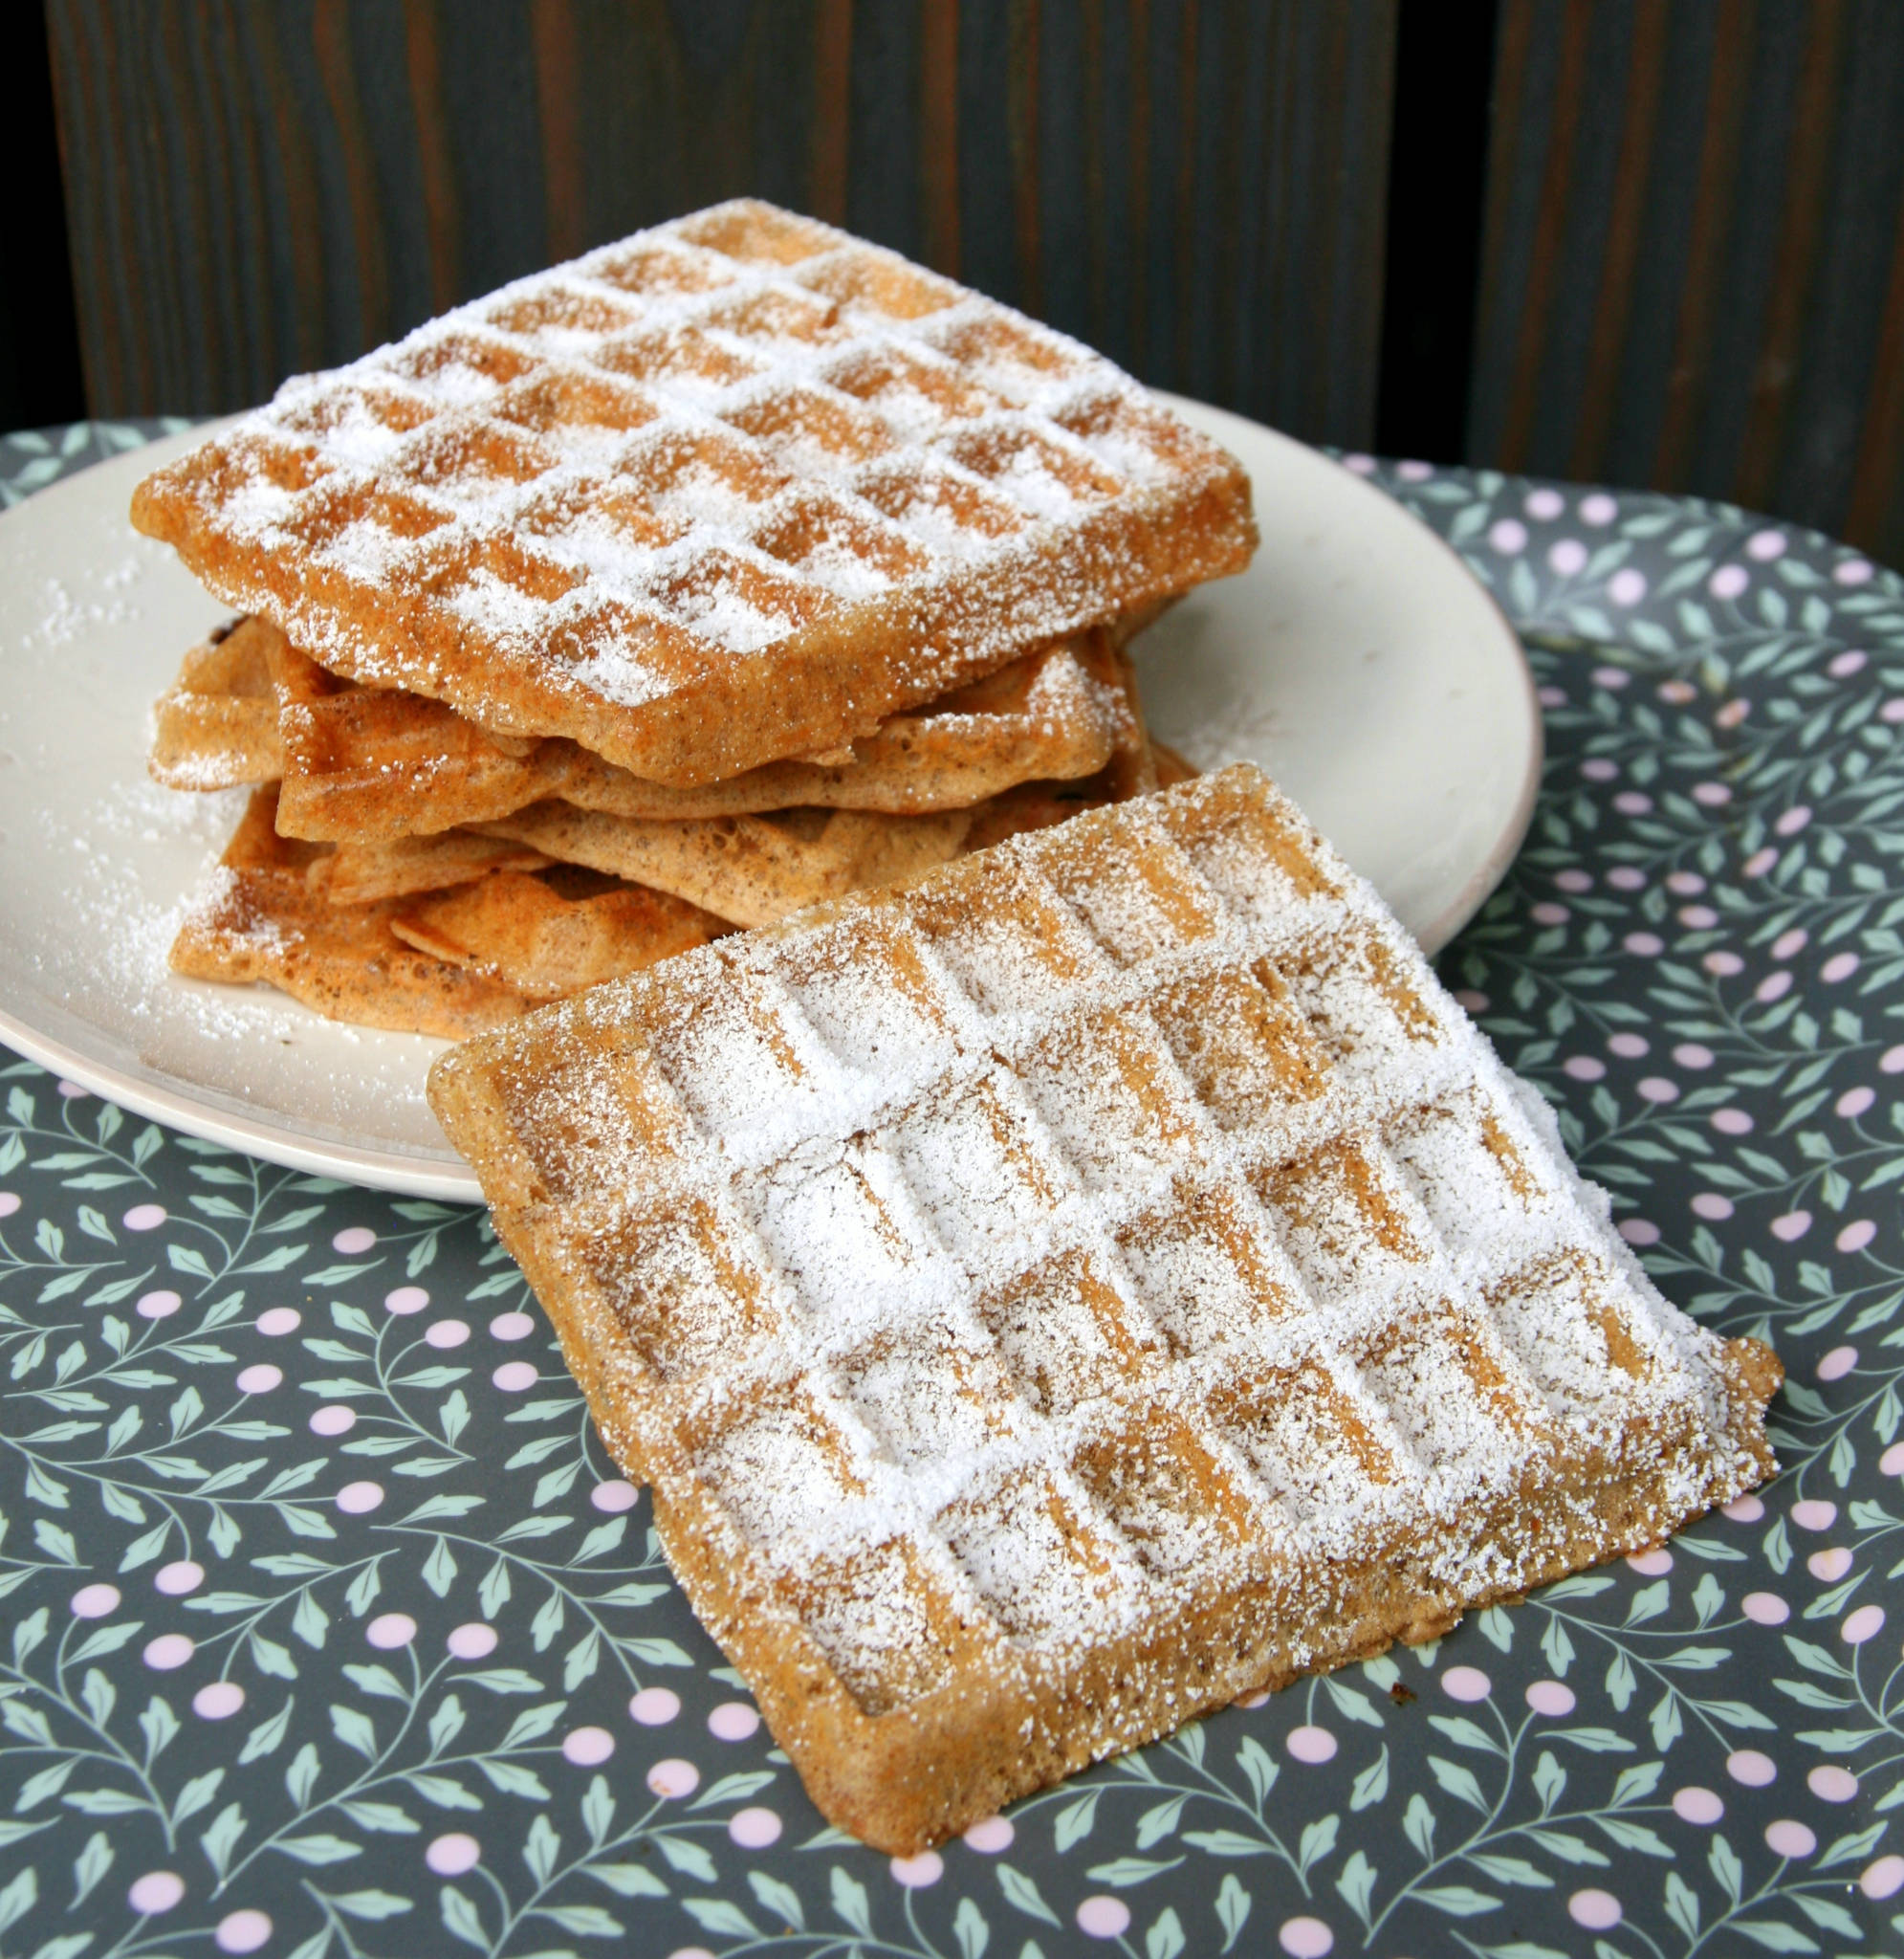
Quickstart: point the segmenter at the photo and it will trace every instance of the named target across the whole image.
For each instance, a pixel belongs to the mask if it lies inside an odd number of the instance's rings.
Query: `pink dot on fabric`
[[[1583,869],[1567,869],[1557,872],[1554,881],[1557,888],[1571,894],[1583,894],[1592,890],[1593,880],[1591,874]]]
[[[1672,1051],[1674,1062],[1684,1068],[1695,1070],[1701,1070],[1712,1066],[1715,1058],[1711,1049],[1698,1043],[1685,1043],[1677,1046]]]
[[[1722,1514],[1732,1521],[1741,1523],[1755,1523],[1764,1516],[1764,1503],[1754,1493],[1748,1493],[1722,1507]]]
[[[164,1671],[176,1670],[191,1659],[195,1650],[195,1641],[182,1634],[173,1633],[159,1636],[145,1645],[142,1656],[146,1665],[156,1670]]]
[[[245,1705],[245,1691],[239,1684],[229,1681],[221,1681],[207,1684],[194,1695],[192,1706],[195,1713],[208,1720],[222,1720],[234,1714]]]
[[[996,1855],[1008,1848],[1015,1839],[1015,1827],[1010,1820],[1000,1816],[995,1816],[976,1822],[965,1831],[963,1839],[970,1848],[982,1855]]]
[[[1779,970],[1767,976],[1755,989],[1755,999],[1763,1003],[1771,1003],[1784,997],[1793,984],[1793,975],[1787,970]]]
[[[1874,1901],[1889,1899],[1904,1887],[1904,1857],[1890,1855],[1874,1860],[1858,1879],[1858,1885],[1864,1896]]]
[[[493,1371],[492,1381],[497,1388],[512,1393],[524,1391],[535,1385],[538,1377],[538,1371],[534,1364],[526,1361],[513,1361],[502,1364]]]
[[[1806,1778],[1808,1788],[1820,1800],[1839,1804],[1851,1801],[1859,1793],[1860,1784],[1857,1775],[1842,1768],[1823,1765],[1811,1769]]]
[[[1858,970],[1859,958],[1855,953],[1842,952],[1827,959],[1820,969],[1820,977],[1826,983],[1838,984],[1850,977]]]
[[[134,1911],[142,1915],[154,1915],[173,1909],[184,1899],[186,1886],[176,1873],[156,1871],[143,1874],[130,1885],[127,1895],[128,1904]]]
[[[1707,889],[1707,880],[1697,873],[1684,870],[1675,870],[1668,875],[1665,881],[1668,889],[1676,895],[1684,897],[1696,896]]]
[[[1743,959],[1738,955],[1726,949],[1717,949],[1704,955],[1701,962],[1705,970],[1718,977],[1724,978],[1735,977],[1743,970]]]
[[[890,1860],[889,1867],[894,1880],[906,1889],[924,1888],[937,1882],[944,1874],[943,1859],[936,1852],[929,1850],[916,1856]]]
[[[339,1490],[336,1499],[337,1507],[348,1514],[364,1514],[376,1509],[383,1500],[384,1493],[381,1485],[373,1481],[363,1480],[349,1483]]]
[[[167,1212],[162,1204],[148,1202],[134,1206],[124,1213],[122,1222],[125,1228],[137,1232],[150,1231],[166,1222]]]
[[[1885,702],[1880,710],[1878,718],[1886,724],[1894,725],[1904,721],[1904,697],[1894,697]]]
[[[1623,1908],[1617,1899],[1603,1889],[1588,1887],[1575,1892],[1570,1896],[1567,1906],[1569,1915],[1576,1923],[1588,1929],[1599,1930],[1609,1929],[1620,1922]]]
[[[1834,1106],[1835,1112],[1839,1116],[1850,1119],[1860,1117],[1871,1108],[1875,1100],[1875,1092],[1867,1087],[1860,1086],[1848,1090],[1838,1098]]]
[[[1618,765],[1610,759],[1603,758],[1589,758],[1581,763],[1581,774],[1586,779],[1599,783],[1615,780],[1619,773]],[[1609,882],[1620,887],[1621,881],[1609,875]]]
[[[1454,1699],[1466,1703],[1474,1703],[1485,1699],[1490,1692],[1492,1684],[1488,1675],[1474,1666],[1456,1665],[1445,1669],[1439,1677],[1442,1689]]]
[[[1726,729],[1736,728],[1743,722],[1751,711],[1751,701],[1736,697],[1722,705],[1716,713],[1714,718],[1717,725]]]
[[[1308,1765],[1320,1765],[1333,1758],[1339,1750],[1337,1740],[1329,1730],[1315,1725],[1303,1725],[1293,1728],[1286,1738],[1285,1747],[1292,1757]]]
[[[750,1849],[764,1849],[777,1840],[782,1833],[781,1819],[773,1810],[750,1806],[739,1811],[729,1821],[728,1830],[731,1839],[738,1846]]]
[[[1807,1858],[1818,1847],[1815,1834],[1802,1822],[1790,1819],[1781,1819],[1770,1823],[1765,1830],[1763,1838],[1776,1855],[1785,1859]]]
[[[268,1336],[276,1337],[292,1333],[301,1323],[301,1315],[296,1309],[289,1307],[275,1307],[261,1313],[255,1323],[257,1332]]]
[[[753,1706],[740,1702],[727,1702],[711,1710],[707,1724],[709,1729],[716,1738],[725,1742],[735,1743],[747,1740],[756,1732],[760,1725],[760,1716]]]
[[[308,1425],[313,1432],[321,1436],[332,1437],[346,1433],[355,1425],[357,1419],[355,1411],[344,1404],[329,1404],[317,1409],[310,1418]]]
[[[1709,588],[1713,595],[1721,600],[1734,600],[1745,591],[1750,577],[1742,566],[1728,563],[1715,571],[1709,582]]]
[[[1530,914],[1535,922],[1544,926],[1557,926],[1565,923],[1571,915],[1568,907],[1556,903],[1543,901],[1533,906]]]
[[[1898,1045],[1888,1048],[1879,1060],[1879,1070],[1886,1074],[1895,1074],[1904,1071],[1904,1045]]]
[[[1681,1820],[1693,1825],[1709,1827],[1718,1822],[1724,1815],[1724,1804],[1717,1793],[1700,1786],[1689,1786],[1676,1791],[1672,1800],[1672,1807]]]
[[[1873,568],[1868,561],[1858,558],[1851,558],[1840,561],[1834,568],[1832,575],[1835,582],[1848,586],[1857,586],[1869,582],[1873,574]]]
[[[215,1930],[215,1941],[220,1949],[228,1953],[244,1954],[257,1950],[270,1939],[274,1924],[267,1914],[255,1909],[241,1909],[229,1914],[220,1921]]]
[[[1852,1370],[1858,1361],[1858,1349],[1849,1345],[1833,1348],[1820,1361],[1816,1369],[1816,1378],[1826,1381],[1835,1381]]]
[[[633,1485],[625,1479],[617,1478],[602,1481],[591,1491],[590,1499],[592,1507],[604,1513],[617,1514],[624,1512],[633,1508],[638,1499],[638,1492]]]
[[[269,1363],[257,1363],[242,1370],[236,1376],[236,1386],[241,1392],[249,1395],[266,1393],[277,1388],[284,1379],[283,1371],[275,1365]]]
[[[1543,708],[1556,709],[1566,705],[1568,697],[1564,689],[1552,686],[1543,686],[1537,690],[1537,697]]]
[[[1810,1554],[1806,1561],[1808,1572],[1821,1582],[1829,1584],[1837,1582],[1849,1574],[1852,1567],[1853,1560],[1851,1552],[1846,1547],[1830,1547]]]
[[[564,1738],[561,1748],[564,1758],[574,1766],[593,1767],[606,1761],[614,1751],[614,1738],[607,1729],[595,1726],[584,1726],[572,1731]]]
[[[651,1766],[646,1776],[647,1786],[656,1796],[666,1799],[683,1797],[692,1793],[699,1783],[699,1772],[693,1764],[679,1758],[666,1758]]]
[[[1757,561],[1771,561],[1783,555],[1787,547],[1784,533],[1769,528],[1754,533],[1745,545],[1746,554]]]
[[[1579,539],[1564,539],[1556,541],[1548,551],[1548,563],[1555,572],[1564,577],[1571,577],[1578,574],[1587,563],[1588,555],[1586,546]]]
[[[1616,1033],[1609,1038],[1608,1045],[1610,1051],[1622,1059],[1638,1059],[1650,1051],[1650,1045],[1645,1037],[1632,1033]]]
[[[1630,684],[1630,676],[1624,669],[1609,665],[1603,665],[1592,670],[1591,677],[1596,685],[1606,690],[1616,691],[1626,688]]]
[[[409,1315],[424,1310],[429,1304],[429,1295],[427,1289],[414,1286],[404,1286],[392,1289],[385,1295],[383,1304],[387,1311],[394,1315]]]
[[[1540,521],[1550,521],[1560,516],[1565,509],[1565,500],[1559,492],[1543,486],[1530,492],[1524,499],[1523,507],[1529,516]]]
[[[1718,924],[1718,913],[1709,906],[1695,904],[1682,907],[1678,914],[1681,923],[1691,930],[1707,930]]]
[[[1652,1246],[1659,1242],[1662,1233],[1656,1223],[1645,1219],[1631,1218],[1621,1222],[1618,1227],[1621,1237],[1629,1244],[1641,1248]]]
[[[1884,1609],[1874,1604],[1868,1604],[1855,1610],[1846,1618],[1840,1629],[1841,1637],[1849,1643],[1855,1645],[1866,1643],[1882,1630],[1885,1620]]]
[[[1618,507],[1616,500],[1606,493],[1596,492],[1584,498],[1579,507],[1579,514],[1583,521],[1599,528],[1611,522],[1617,515]]]
[[[1834,678],[1848,678],[1862,671],[1868,663],[1868,656],[1864,650],[1853,649],[1838,654],[1827,665],[1827,673]]]
[[[1806,1530],[1815,1531],[1827,1530],[1835,1522],[1838,1513],[1836,1505],[1828,1500],[1804,1499],[1793,1504],[1790,1514],[1793,1523]]]
[[[1421,482],[1430,479],[1433,473],[1433,466],[1424,460],[1405,459],[1396,465],[1396,474],[1402,480],[1410,482]]]
[[[1671,1552],[1660,1546],[1630,1555],[1627,1559],[1630,1568],[1646,1576],[1660,1576],[1674,1570],[1674,1561]]]
[[[1657,957],[1664,949],[1664,941],[1655,934],[1645,931],[1636,931],[1626,935],[1623,943],[1626,950],[1639,957]]]
[[[1304,1915],[1289,1918],[1279,1929],[1279,1943],[1291,1959],[1324,1959],[1334,1948],[1333,1933],[1326,1924],[1313,1917]]]
[[[471,1338],[471,1329],[467,1323],[459,1319],[446,1319],[431,1324],[425,1332],[424,1338],[427,1344],[436,1350],[451,1350],[464,1344]]]
[[[1377,465],[1373,456],[1361,452],[1352,452],[1341,458],[1343,467],[1357,475],[1368,476],[1375,472]]]
[[[1730,1135],[1742,1135],[1751,1133],[1755,1125],[1752,1116],[1744,1110],[1729,1107],[1715,1111],[1710,1119],[1713,1128],[1722,1134]]]
[[[167,1596],[184,1596],[195,1590],[204,1581],[205,1572],[201,1564],[191,1560],[175,1560],[162,1566],[155,1574],[154,1583],[157,1590]]]
[[[1746,1787],[1763,1787],[1773,1783],[1777,1772],[1775,1764],[1762,1751],[1748,1749],[1733,1751],[1726,1759],[1727,1773],[1736,1781]]]
[[[164,1318],[178,1311],[183,1303],[180,1293],[167,1289],[160,1289],[145,1293],[137,1302],[135,1310],[141,1316],[154,1320]]]
[[[1904,1475],[1904,1442],[1894,1442],[1885,1450],[1879,1459],[1879,1468],[1882,1473],[1890,1475]]]
[[[534,1332],[535,1322],[530,1314],[519,1311],[511,1311],[496,1316],[491,1321],[489,1330],[492,1336],[505,1341],[515,1341],[526,1337]]]
[[[1612,800],[1614,809],[1623,815],[1637,817],[1650,813],[1653,807],[1653,799],[1647,793],[1635,790],[1621,791]]]
[[[1784,1623],[1790,1618],[1790,1608],[1787,1602],[1778,1595],[1762,1591],[1755,1591],[1744,1596],[1740,1602],[1740,1608],[1745,1618],[1755,1623],[1769,1627]]]
[[[1876,1224],[1869,1220],[1859,1220],[1846,1224],[1838,1233],[1835,1240],[1836,1248],[1842,1252],[1852,1253],[1864,1250],[1876,1237]]]
[[[1782,836],[1790,836],[1799,832],[1809,823],[1812,812],[1808,805],[1800,804],[1787,809],[1779,816],[1774,825],[1775,832]]]
[[[1623,567],[1615,572],[1608,583],[1608,595],[1612,603],[1625,607],[1636,605],[1645,597],[1649,588],[1648,581],[1643,573],[1633,567]]]
[[[1100,1939],[1119,1938],[1128,1927],[1132,1917],[1128,1908],[1120,1899],[1101,1894],[1083,1899],[1075,1913],[1077,1926],[1088,1936]]]
[[[356,1255],[370,1250],[377,1242],[377,1233],[367,1226],[349,1226],[335,1234],[332,1241],[333,1248],[341,1254]]]
[[[381,1615],[371,1619],[365,1629],[366,1640],[374,1647],[389,1651],[408,1645],[415,1638],[418,1630],[417,1622],[411,1616],[398,1611]]]
[[[1576,1705],[1576,1696],[1572,1690],[1558,1681],[1543,1680],[1530,1684],[1525,1691],[1526,1704],[1537,1713],[1553,1718],[1561,1718],[1572,1713]]]
[[[634,1694],[629,1703],[629,1713],[638,1724],[650,1727],[665,1725],[678,1717],[681,1706],[680,1697],[672,1689],[657,1686],[643,1688]]]
[[[1492,1002],[1487,994],[1469,988],[1458,990],[1454,996],[1457,1002],[1470,1014],[1482,1014],[1488,1011]]]
[[[440,1836],[431,1840],[425,1853],[426,1863],[432,1873],[445,1877],[462,1876],[474,1868],[480,1860],[480,1846],[476,1838],[467,1833],[455,1832]]]
[[[1733,800],[1733,792],[1729,786],[1721,782],[1704,781],[1694,785],[1691,792],[1694,802],[1705,807],[1722,807]]]
[[[452,1657],[468,1662],[479,1661],[493,1653],[498,1643],[498,1636],[493,1626],[478,1621],[472,1621],[457,1626],[449,1634],[446,1644]]]
[[[1764,847],[1749,855],[1740,866],[1744,875],[1758,877],[1769,871],[1777,862],[1778,852],[1770,847]]]
[[[1523,549],[1527,540],[1527,533],[1524,525],[1515,518],[1501,518],[1492,525],[1488,533],[1488,539],[1493,548],[1501,555],[1514,555]]]
[[[1689,683],[1681,679],[1674,678],[1661,682],[1656,691],[1660,698],[1674,705],[1688,705],[1696,698],[1696,690]]]
[[[75,1617],[84,1619],[102,1618],[113,1612],[120,1602],[121,1595],[119,1588],[108,1583],[95,1583],[84,1586],[75,1593],[70,1601],[70,1610]]]
[[[1678,1098],[1680,1091],[1676,1084],[1665,1077],[1650,1076],[1641,1079],[1636,1086],[1636,1090],[1641,1097],[1651,1102],[1661,1104],[1673,1102]]]
[[[12,1216],[20,1209],[22,1200],[15,1192],[0,1192],[0,1219]]]
[[[1585,1082],[1595,1082],[1601,1080],[1607,1072],[1606,1065],[1596,1057],[1588,1055],[1574,1055],[1567,1058],[1563,1064],[1564,1072],[1573,1079]]]
[[[1811,1213],[1803,1210],[1784,1214],[1770,1222],[1769,1229],[1774,1237],[1784,1243],[1795,1242],[1808,1230],[1813,1221]]]

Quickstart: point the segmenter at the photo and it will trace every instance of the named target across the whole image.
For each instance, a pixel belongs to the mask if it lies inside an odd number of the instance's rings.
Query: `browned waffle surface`
[[[782,758],[825,751],[1002,664],[1024,648],[1243,567],[1255,543],[1247,478],[1236,460],[1170,414],[1103,358],[1005,308],[838,231],[742,201],[674,221],[500,290],[339,371],[288,383],[270,406],[143,481],[133,501],[138,527],[171,543],[213,593],[268,618],[332,671],[448,700],[487,728],[567,737],[646,780],[697,784]]]
[[[903,890],[862,894],[600,989],[441,1058],[429,1093],[557,1327],[611,1450],[653,1493],[672,1566],[828,1817],[886,1851],[909,1853],[1039,1786],[1245,1692],[1447,1628],[1465,1609],[1662,1537],[1770,1472],[1762,1411],[1781,1374],[1768,1349],[1706,1333],[1657,1295],[1565,1159],[1546,1110],[1512,1080],[1380,905],[1258,772],[1238,767],[967,857]]]
[[[178,678],[155,705],[153,741],[147,766],[155,781],[180,790],[209,791],[262,783],[279,777],[285,764],[271,659],[272,646],[282,638],[261,621],[249,616],[220,629],[186,654]]]

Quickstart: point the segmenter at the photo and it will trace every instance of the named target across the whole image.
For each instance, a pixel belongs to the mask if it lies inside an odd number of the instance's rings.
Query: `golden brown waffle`
[[[970,810],[909,818],[853,811],[794,810],[757,817],[653,821],[614,817],[556,801],[538,803],[482,828],[487,836],[509,839],[560,862],[582,865],[681,896],[740,925],[769,924],[807,906],[858,889],[911,877],[958,854],[974,818]]]
[[[274,823],[274,789],[255,790],[208,891],[187,912],[170,953],[171,967],[187,978],[239,983],[266,981],[331,1019],[455,1039],[500,1024],[531,1006],[704,943],[729,928],[677,899],[558,867],[543,879],[502,870],[439,897],[403,896],[358,904],[334,903],[312,871],[324,864],[329,848],[281,838]]]
[[[553,861],[526,846],[464,830],[372,845],[339,845],[315,859],[305,873],[312,891],[333,905],[360,904],[452,888],[498,872],[536,872]]]
[[[160,783],[175,789],[208,791],[266,782],[281,775],[285,766],[269,650],[282,637],[256,618],[246,618],[220,628],[186,654],[177,681],[155,704],[153,743],[148,759],[149,772]]]
[[[1660,1299],[1566,1160],[1544,1105],[1510,1078],[1382,906],[1256,770],[1242,766],[971,856],[901,891],[865,893],[598,990],[440,1058],[429,1094],[554,1322],[611,1452],[654,1489],[654,1517],[672,1567],[828,1818],[889,1853],[908,1853],[1085,1764],[1245,1693],[1447,1629],[1464,1610],[1661,1538],[1770,1472],[1762,1411],[1781,1374],[1764,1346],[1715,1338]]]
[[[226,602],[269,618],[331,671],[447,700],[484,728],[565,737],[646,780],[692,785],[843,744],[1051,639],[1244,566],[1255,544],[1247,478],[1236,460],[1169,413],[1102,357],[983,297],[825,226],[745,200],[674,221],[500,290],[339,371],[288,382],[270,406],[143,481],[132,516]]]

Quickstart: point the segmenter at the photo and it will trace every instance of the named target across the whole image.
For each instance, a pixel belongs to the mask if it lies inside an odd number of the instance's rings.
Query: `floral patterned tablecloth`
[[[1780,1479],[1659,1550],[1477,1616],[1451,1636],[1228,1711],[1020,1805],[932,1854],[892,1862],[826,1829],[667,1576],[640,1494],[615,1474],[524,1284],[475,1211],[385,1197],[273,1167],[149,1124],[16,1061],[0,1077],[0,1952],[12,1959],[204,1954],[848,1954],[1019,1959],[1075,1953],[1663,1955],[1882,1951],[1904,1942],[1904,1532],[1900,1202],[1904,1150],[1904,584],[1826,539],[1711,504],[1349,458],[1457,547],[1525,636],[1543,687],[1550,759],[1531,834],[1505,885],[1439,963],[1512,1065],[1540,1085],[1664,1291],[1711,1325],[1770,1338],[1791,1372],[1777,1416]],[[0,440],[0,501],[158,431],[148,424]]]

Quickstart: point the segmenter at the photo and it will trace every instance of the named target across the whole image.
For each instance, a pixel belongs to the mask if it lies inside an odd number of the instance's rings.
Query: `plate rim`
[[[0,1040],[26,1058],[141,1116],[293,1171],[435,1201],[480,1202],[483,1195],[474,1173],[460,1160],[330,1140],[202,1098],[209,1092],[186,1082],[166,1088],[72,1044],[54,1029],[65,1014],[57,1002],[46,998],[52,1026],[26,1021],[7,1003],[0,1003]],[[1400,518],[1429,541],[1466,589],[1477,597],[1518,678],[1525,730],[1525,767],[1512,806],[1486,855],[1416,938],[1432,958],[1476,913],[1503,876],[1531,825],[1544,760],[1544,733],[1534,675],[1523,647],[1498,600],[1451,545],[1406,506],[1326,452],[1235,411],[1158,388],[1155,397],[1222,440],[1227,426],[1307,467],[1320,463],[1337,472],[1383,522]],[[139,455],[162,444],[196,445],[231,418],[220,417],[97,462],[14,506],[15,510],[77,494],[97,469]]]

